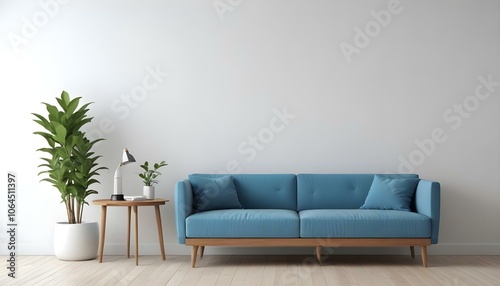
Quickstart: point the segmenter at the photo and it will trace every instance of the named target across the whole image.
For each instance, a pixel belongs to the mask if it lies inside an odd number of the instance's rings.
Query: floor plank
[[[135,266],[135,259],[122,256],[106,256],[101,264],[97,260],[83,261],[61,261],[52,256],[18,256],[16,267],[16,278],[9,277],[7,267],[0,267],[0,285],[129,285],[133,286],[156,285],[222,286],[235,285],[239,286],[254,285],[288,285],[349,286],[402,285],[415,286],[440,285],[451,286],[500,285],[500,256],[429,256],[429,268],[422,267],[420,258],[412,259],[408,256],[386,256],[326,255],[321,263],[317,262],[313,255],[299,256],[295,255],[225,256],[214,256],[210,255],[198,259],[196,267],[192,269],[189,256],[168,256],[165,262],[158,256],[140,256],[139,266]],[[0,256],[2,261],[6,261],[7,256]]]

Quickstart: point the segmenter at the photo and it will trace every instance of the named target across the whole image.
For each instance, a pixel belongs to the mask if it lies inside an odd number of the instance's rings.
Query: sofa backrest
[[[238,198],[242,206],[246,209],[282,209],[297,210],[297,183],[295,174],[236,174],[232,175]],[[224,175],[208,174],[194,174],[190,176],[220,177]]]
[[[297,193],[298,197],[297,204],[298,211],[312,209],[358,209],[364,204],[365,200],[372,183],[375,174],[297,174]],[[403,177],[418,178],[417,174],[383,174],[381,175],[397,178]]]
[[[282,209],[297,210],[297,183],[295,174],[239,174],[233,175],[234,179],[234,182],[240,201],[244,208],[249,209]]]

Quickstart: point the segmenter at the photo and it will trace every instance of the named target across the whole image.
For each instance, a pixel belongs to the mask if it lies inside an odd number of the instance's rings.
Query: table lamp
[[[122,174],[121,167],[131,163],[136,162],[135,158],[129,153],[127,148],[126,147],[123,151],[122,159],[115,172],[114,179],[114,191],[111,197],[111,200],[118,201],[118,200],[122,201],[125,200],[122,191]]]

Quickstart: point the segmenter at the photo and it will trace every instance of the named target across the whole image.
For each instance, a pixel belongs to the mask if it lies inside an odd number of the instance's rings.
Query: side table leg
[[[103,205],[101,208],[101,226],[100,237],[99,256],[99,263],[102,263],[105,235],[106,221],[106,217],[107,207]]]
[[[162,228],[160,212],[159,205],[155,205],[155,209],[157,225],[158,231],[159,241],[162,258],[162,260],[166,260],[164,246],[163,239]]]
[[[134,218],[134,232],[135,250],[135,255],[136,265],[138,265],[138,221],[137,206],[133,206]]]
[[[131,208],[132,207],[128,206],[128,221],[127,228],[128,226],[127,239],[127,258],[130,258],[130,241],[131,223]]]

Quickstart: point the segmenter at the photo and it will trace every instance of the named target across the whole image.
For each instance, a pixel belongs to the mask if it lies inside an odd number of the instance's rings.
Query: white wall
[[[6,173],[10,170],[18,173],[18,245],[20,254],[52,254],[53,223],[66,217],[56,191],[37,177],[40,153],[34,151],[45,143],[31,133],[39,128],[32,120],[31,112],[44,112],[41,102],[54,103],[63,89],[92,103],[90,111],[95,120],[87,127],[90,134],[101,134],[107,139],[94,150],[103,156],[101,164],[111,169],[100,177],[99,194],[90,199],[108,198],[112,191],[113,172],[125,146],[141,162],[166,160],[169,164],[160,180],[157,196],[173,200],[174,183],[194,172],[221,172],[228,168],[243,173],[369,173],[410,171],[440,182],[442,187],[442,211],[440,244],[430,248],[431,253],[456,254],[500,254],[500,175],[500,128],[500,1],[486,1],[277,1],[58,1],[54,0],[22,1],[1,0],[0,5],[0,77],[2,140],[2,189],[6,190]],[[124,254],[126,209],[110,209],[108,213],[106,254]],[[152,209],[140,209],[141,254],[158,254],[156,227]],[[173,206],[172,201],[161,209],[167,254],[189,254],[188,248],[177,244]],[[126,194],[140,194],[139,163],[123,168]],[[6,253],[7,195],[0,195],[1,253]],[[100,220],[100,208],[92,205],[86,208],[86,220]],[[239,249],[216,249],[210,253],[233,253],[247,251]],[[276,115],[284,112],[290,117],[283,122]],[[258,137],[258,148],[252,146],[252,137]],[[489,80],[494,82],[487,87],[481,82]]]

